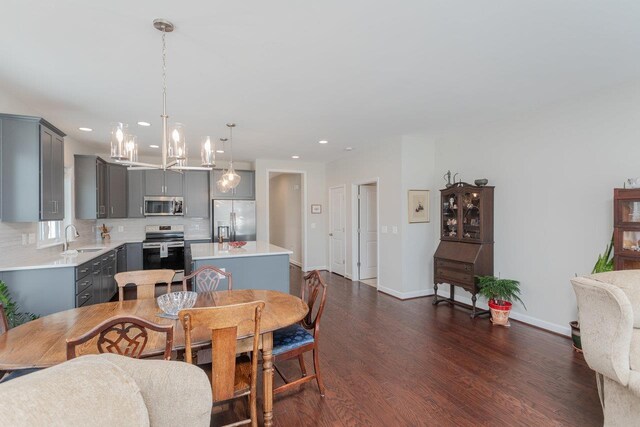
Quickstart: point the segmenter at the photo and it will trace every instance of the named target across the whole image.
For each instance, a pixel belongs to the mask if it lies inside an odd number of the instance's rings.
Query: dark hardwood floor
[[[487,319],[470,319],[467,310],[442,304],[437,308],[431,305],[431,297],[402,301],[378,292],[372,287],[327,273],[322,274],[328,285],[326,310],[321,323],[320,346],[321,369],[326,387],[326,396],[321,399],[315,382],[305,384],[298,390],[276,396],[274,402],[274,422],[276,426],[421,426],[475,426],[479,425],[538,426],[602,426],[603,419],[593,374],[580,354],[574,352],[568,339],[514,321],[511,328],[493,327]],[[298,294],[302,275],[300,269],[291,267],[291,293]],[[278,364],[288,376],[300,375],[297,360]],[[307,369],[312,367],[311,356],[306,355]],[[282,382],[275,374],[276,385]]]

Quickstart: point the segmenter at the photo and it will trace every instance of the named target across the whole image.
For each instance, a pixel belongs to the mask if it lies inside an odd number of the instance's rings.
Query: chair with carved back
[[[273,362],[276,371],[286,383],[273,389],[274,394],[284,392],[309,381],[316,380],[321,396],[325,395],[325,388],[321,376],[319,362],[319,338],[320,320],[323,313],[326,300],[326,292],[327,286],[316,269],[304,277],[304,282],[301,287],[301,298],[308,305],[309,310],[305,318],[298,324],[274,331],[273,336]],[[297,358],[299,362],[302,376],[295,380],[290,380],[284,376],[275,363],[280,361]],[[309,351],[313,351],[314,375],[307,375],[303,354]]]
[[[146,299],[155,298],[155,288],[156,284],[167,283],[167,293],[171,292],[171,284],[176,271],[168,269],[158,269],[156,270],[141,270],[117,273],[114,277],[117,283],[119,294],[119,301],[124,301],[124,287],[130,284],[136,285],[137,299]]]
[[[221,279],[226,278],[228,285],[227,289],[231,291],[233,286],[232,277],[232,273],[225,271],[213,266],[203,266],[191,274],[183,278],[182,285],[182,290],[187,292],[187,284],[190,279],[192,283],[192,290],[195,292],[207,292],[216,291]]]
[[[9,330],[9,326],[8,321],[5,310],[4,311],[4,306],[1,302],[0,305],[0,335],[4,334],[5,333]],[[7,371],[1,370],[0,371],[0,379],[5,375]]]
[[[163,325],[155,324],[134,316],[116,316],[105,321],[91,330],[76,338],[66,339],[67,349],[67,360],[77,357],[77,347],[88,342],[93,340],[97,337],[95,344],[99,353],[112,353],[135,358],[141,358],[148,340],[158,337],[151,337],[148,331],[154,331],[164,335],[165,344],[164,348],[163,359],[170,360],[173,342],[174,329],[173,325]],[[94,350],[86,352],[93,354]]]
[[[213,403],[220,403],[247,396],[249,401],[250,418],[233,424],[238,425],[250,422],[252,426],[257,426],[257,410],[256,395],[258,347],[259,343],[261,315],[265,305],[264,301],[255,301],[246,303],[215,307],[194,308],[181,310],[178,315],[184,329],[185,339],[185,354],[187,363],[193,363],[191,334],[194,329],[204,328],[210,330],[212,341],[211,355],[212,359],[211,366],[203,366],[209,377],[212,385]],[[252,336],[252,352],[250,356],[245,354],[237,358],[238,348],[238,338],[247,338]]]

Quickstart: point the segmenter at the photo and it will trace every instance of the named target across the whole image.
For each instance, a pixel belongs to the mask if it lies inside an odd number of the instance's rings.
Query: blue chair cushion
[[[310,343],[314,343],[314,337],[304,328],[300,324],[296,324],[274,331],[273,336],[273,350],[272,354],[275,356],[297,348]]]
[[[41,370],[41,368],[30,368],[28,369],[24,369],[13,371],[5,375],[0,381],[0,383],[4,383],[12,380],[19,377]]]

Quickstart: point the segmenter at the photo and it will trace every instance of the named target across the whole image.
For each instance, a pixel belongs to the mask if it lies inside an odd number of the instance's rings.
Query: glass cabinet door
[[[442,196],[442,238],[458,239],[458,202],[457,193],[453,192],[444,192]]]
[[[473,192],[472,191],[463,193],[461,198],[462,216],[462,239],[481,240],[481,215],[480,206],[481,196],[479,192]]]
[[[618,200],[619,207],[618,212],[619,217],[617,219],[619,223],[627,223],[640,224],[640,200],[634,199],[636,200]]]
[[[630,231],[622,231],[622,250],[627,251],[640,252],[640,231]]]

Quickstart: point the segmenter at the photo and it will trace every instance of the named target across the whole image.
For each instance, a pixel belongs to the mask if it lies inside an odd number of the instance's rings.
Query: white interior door
[[[377,229],[377,187],[374,185],[361,185],[359,188],[359,226],[358,230],[359,244],[359,280],[372,279],[377,277],[378,240]]]
[[[330,231],[329,235],[330,243],[330,266],[331,272],[345,276],[345,191],[344,187],[336,187],[330,189]]]

